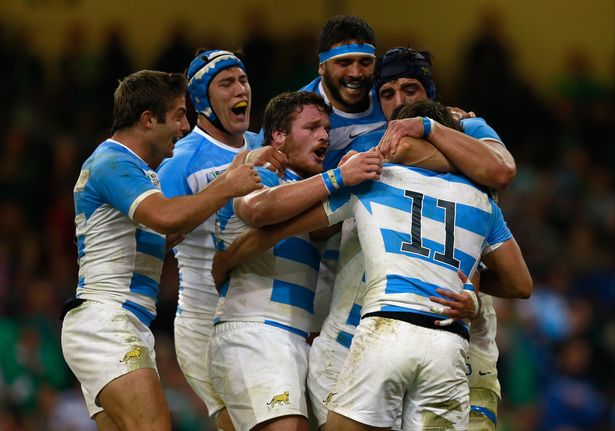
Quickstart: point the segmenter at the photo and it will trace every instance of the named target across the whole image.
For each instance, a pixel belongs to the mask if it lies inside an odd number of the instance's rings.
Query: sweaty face
[[[336,108],[344,112],[361,112],[369,107],[369,92],[373,85],[373,79],[375,64],[375,60],[373,56],[362,54],[351,54],[335,58],[328,60],[319,66],[319,71],[328,96],[332,105]]]
[[[248,81],[248,77],[242,69],[238,67],[233,67],[222,71],[216,75],[210,84],[208,94],[213,110],[225,129],[232,135],[240,135],[244,133],[248,130],[250,118],[251,98],[251,89]]]
[[[288,166],[298,174],[305,178],[322,172],[323,168],[323,163],[328,144],[329,119],[327,114],[313,105],[306,105],[301,112],[295,114],[290,130],[285,139],[281,149],[286,154],[288,161]]]
[[[154,131],[154,143],[152,147],[152,155],[155,160],[160,160],[173,156],[173,150],[175,142],[183,137],[189,130],[189,124],[186,115],[186,104],[184,96],[178,96],[171,105],[171,107],[165,114],[165,122],[157,122]]]
[[[401,105],[414,103],[418,101],[428,100],[427,94],[422,84],[417,79],[411,78],[399,78],[399,79],[387,82],[379,89],[379,96],[382,110],[387,121],[390,120],[395,108]]]

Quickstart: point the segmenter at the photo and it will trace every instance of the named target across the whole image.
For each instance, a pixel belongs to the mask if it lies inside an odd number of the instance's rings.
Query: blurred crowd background
[[[441,61],[435,51],[434,68],[441,102],[478,113],[496,130],[517,160],[518,176],[499,198],[510,227],[523,251],[534,280],[534,295],[527,301],[497,301],[499,361],[503,398],[499,413],[499,430],[596,431],[615,429],[615,319],[615,272],[613,247],[615,228],[614,158],[615,130],[615,55],[611,48],[611,71],[607,75],[596,73],[595,56],[581,46],[571,46],[561,61],[558,73],[541,81],[518,66],[517,55],[525,47],[516,45],[499,24],[506,18],[490,8],[465,40],[459,41],[461,62],[454,73],[438,73]],[[63,361],[59,340],[59,308],[74,293],[77,275],[72,189],[83,161],[109,133],[112,110],[112,94],[119,78],[141,68],[183,72],[197,47],[242,49],[253,92],[251,130],[259,130],[263,106],[275,93],[300,88],[317,75],[316,36],[320,26],[299,30],[283,38],[270,36],[264,23],[254,16],[236,45],[212,36],[195,39],[184,25],[150,31],[165,32],[165,42],[149,62],[138,62],[125,37],[125,25],[109,25],[102,34],[93,34],[86,23],[75,23],[65,28],[63,47],[51,57],[31,44],[30,29],[0,17],[0,307],[0,431],[34,430],[59,431],[96,429],[88,417],[78,384]],[[158,365],[177,431],[213,430],[202,403],[190,390],[176,364],[171,334],[178,286],[172,257],[165,263],[158,317],[152,326],[157,342]],[[411,36],[401,39],[389,38],[379,44],[379,52],[398,44],[430,50],[428,37],[416,44]],[[337,8],[336,13],[353,13],[352,9]],[[97,37],[96,50],[87,41]],[[613,28],[605,36],[613,38]]]

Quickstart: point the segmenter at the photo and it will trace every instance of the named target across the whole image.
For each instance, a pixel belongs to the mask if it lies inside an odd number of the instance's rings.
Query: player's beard
[[[364,97],[359,104],[355,104],[355,105],[347,103],[342,96],[339,86],[345,85],[341,82],[337,83],[326,72],[322,76],[324,84],[329,91],[331,98],[348,110],[348,112],[361,112],[368,108],[369,104],[369,91],[373,84],[373,79],[366,79],[362,81],[361,86],[368,89]]]

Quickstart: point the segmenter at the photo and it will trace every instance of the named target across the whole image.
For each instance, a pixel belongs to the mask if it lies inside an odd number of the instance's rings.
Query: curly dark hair
[[[302,111],[305,106],[313,105],[323,112],[330,114],[331,108],[318,93],[299,91],[297,92],[286,92],[272,98],[268,103],[265,109],[263,120],[264,145],[270,145],[273,139],[272,135],[274,130],[282,131],[284,133],[289,133],[294,119],[298,113]]]
[[[368,43],[376,46],[376,38],[372,27],[365,21],[358,17],[350,15],[339,15],[331,18],[326,22],[318,36],[317,42],[318,52],[321,53],[329,50],[334,45],[338,43],[351,40],[355,40],[360,43]]]

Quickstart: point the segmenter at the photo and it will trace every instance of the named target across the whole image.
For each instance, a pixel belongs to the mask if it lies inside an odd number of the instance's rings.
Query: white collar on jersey
[[[143,162],[143,163],[149,167],[149,165],[138,155],[131,149],[125,145],[115,139],[109,138],[105,141],[107,142],[111,142],[124,148],[131,153],[137,158]]]
[[[230,146],[221,142],[217,140],[207,133],[197,125],[196,125],[193,130],[195,133],[199,134],[207,139],[214,144],[226,150],[237,153],[247,149],[247,141],[245,136],[246,135],[242,136],[244,141],[243,146],[238,148]]]

